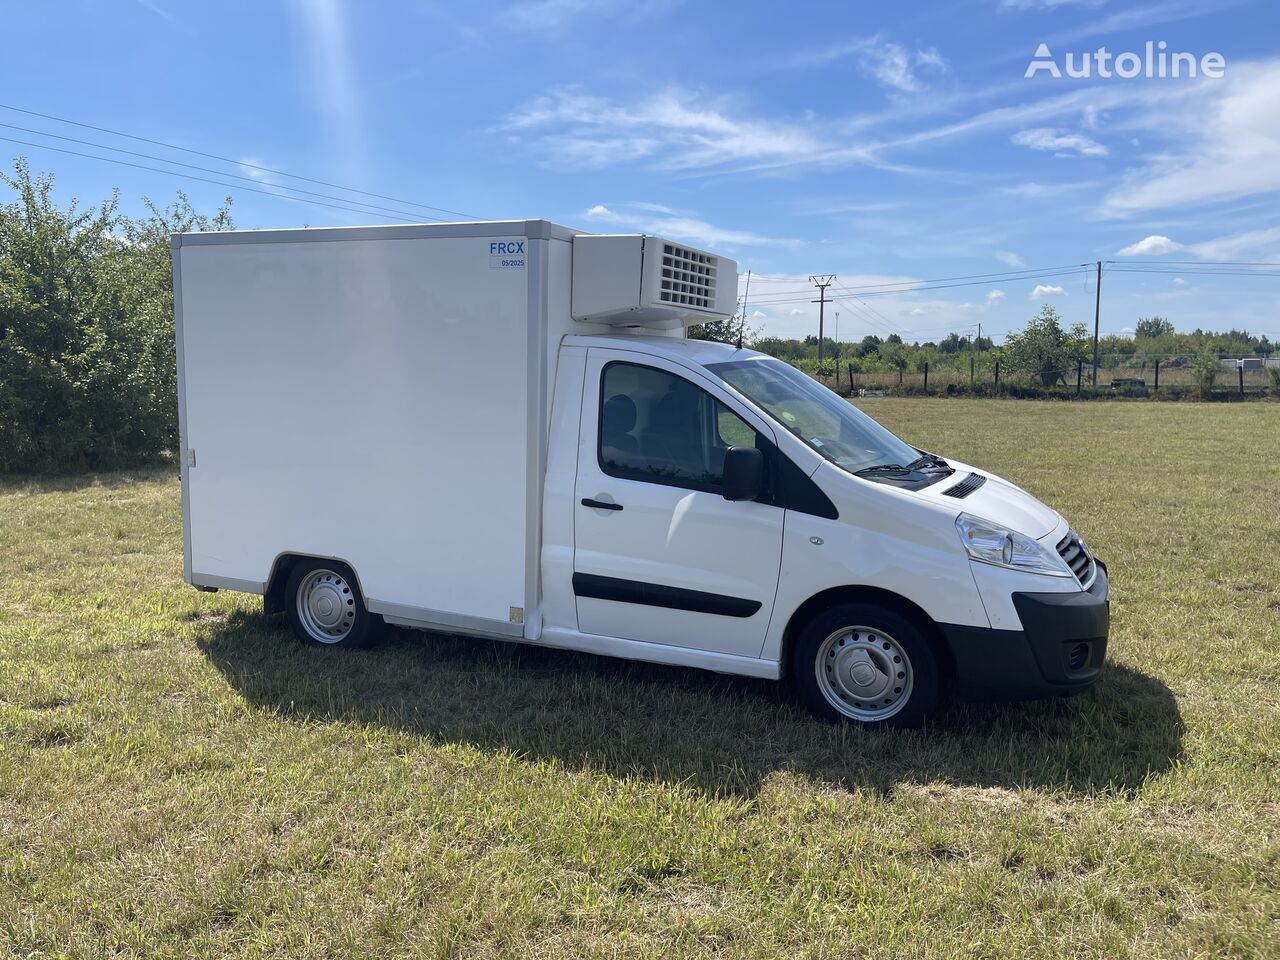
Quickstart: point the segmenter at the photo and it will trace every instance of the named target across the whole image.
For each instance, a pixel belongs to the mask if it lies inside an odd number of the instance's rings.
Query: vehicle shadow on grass
[[[869,733],[816,720],[780,684],[531,646],[390,629],[372,649],[351,651],[304,647],[294,640],[282,618],[238,611],[199,642],[204,653],[249,703],[290,718],[364,722],[442,742],[505,750],[530,759],[552,759],[571,769],[590,769],[682,783],[719,795],[753,796],[769,775],[785,771],[840,786],[892,791],[897,784],[941,781],[985,787],[1128,791],[1169,769],[1182,753],[1183,724],[1171,690],[1154,678],[1122,666],[1109,664],[1094,691],[1079,697],[1031,703],[954,705],[925,730]]]

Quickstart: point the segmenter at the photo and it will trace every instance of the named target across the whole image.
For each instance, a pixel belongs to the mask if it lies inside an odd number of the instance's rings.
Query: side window
[[[608,363],[602,375],[598,462],[606,474],[623,478],[718,492],[722,485],[724,455],[730,445],[759,446],[757,432],[713,396],[680,377],[657,369],[624,362]]]

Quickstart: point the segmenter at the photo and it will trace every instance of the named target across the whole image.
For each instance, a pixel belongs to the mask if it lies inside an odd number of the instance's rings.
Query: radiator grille
[[[966,478],[944,491],[943,495],[960,499],[967,497],[986,482],[986,477],[975,473],[970,473]]]
[[[679,304],[709,309],[714,308],[718,258],[714,256],[687,249],[670,243],[663,243],[661,283],[659,297],[662,302]]]
[[[1067,564],[1082,586],[1088,587],[1092,582],[1095,572],[1093,559],[1084,544],[1072,529],[1057,545],[1057,552]]]

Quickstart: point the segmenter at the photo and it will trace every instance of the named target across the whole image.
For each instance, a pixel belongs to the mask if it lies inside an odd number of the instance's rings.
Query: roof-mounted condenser
[[[656,329],[672,329],[730,316],[737,307],[737,262],[682,244],[647,235],[577,235],[573,241],[572,292],[571,314],[575,320],[626,326],[641,326]]]

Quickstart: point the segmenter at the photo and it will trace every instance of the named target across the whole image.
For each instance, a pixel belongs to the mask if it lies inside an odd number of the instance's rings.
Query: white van
[[[592,235],[536,220],[442,225],[185,234],[172,237],[182,456],[185,580],[197,587],[262,593],[268,612],[285,611],[301,640],[334,648],[363,644],[381,622],[795,682],[806,701],[822,716],[872,726],[915,726],[952,690],[963,696],[1044,696],[1077,692],[1096,680],[1105,655],[1109,621],[1107,571],[1055,510],[988,472],[914,448],[793,367],[748,349],[684,339],[685,326],[733,313],[738,275],[734,261],[656,237]]]

